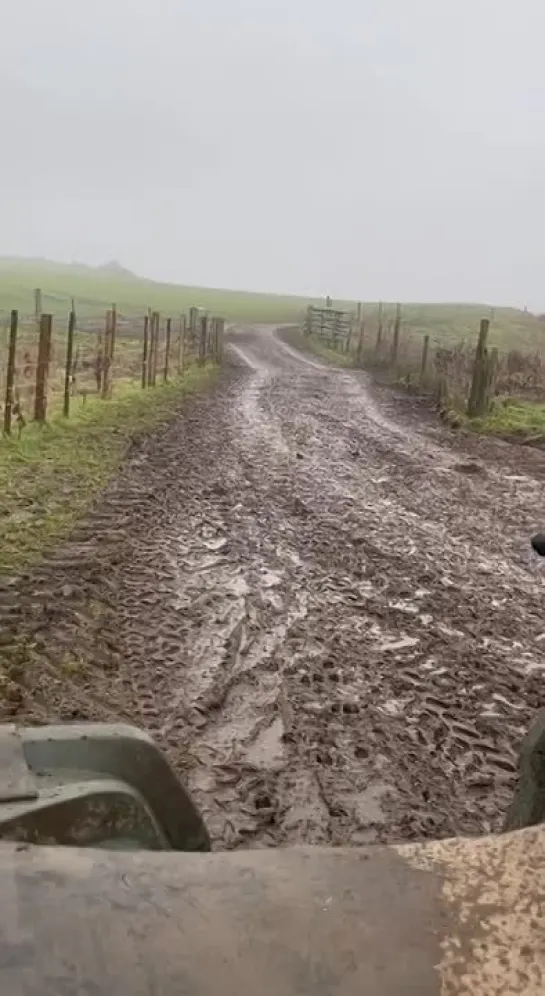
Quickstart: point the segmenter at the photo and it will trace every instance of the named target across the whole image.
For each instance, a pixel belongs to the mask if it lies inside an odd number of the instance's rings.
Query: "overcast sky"
[[[0,254],[36,255],[98,263],[114,258],[143,275],[185,283],[392,300],[465,300],[545,307],[545,0],[281,0],[0,0],[3,45],[0,73]]]

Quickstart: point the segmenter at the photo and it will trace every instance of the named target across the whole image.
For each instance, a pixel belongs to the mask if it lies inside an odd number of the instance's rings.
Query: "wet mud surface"
[[[292,350],[267,329],[235,332],[223,381],[212,394],[190,400],[174,425],[137,450],[70,544],[31,576],[3,589],[0,614],[9,674],[3,711],[17,719],[116,719],[137,723],[153,733],[191,789],[218,848],[314,843],[354,844],[480,833],[500,828],[514,786],[518,745],[543,697],[545,658],[545,574],[529,547],[529,535],[545,523],[545,454],[504,443],[461,439],[389,392],[374,390],[364,374],[330,369]]]

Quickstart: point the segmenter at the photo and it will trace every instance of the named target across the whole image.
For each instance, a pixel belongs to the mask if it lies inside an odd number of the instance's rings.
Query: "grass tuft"
[[[545,442],[545,404],[528,402],[514,397],[510,397],[496,400],[490,413],[485,417],[466,420],[466,424],[476,431],[483,433],[518,439],[523,442],[537,444]]]

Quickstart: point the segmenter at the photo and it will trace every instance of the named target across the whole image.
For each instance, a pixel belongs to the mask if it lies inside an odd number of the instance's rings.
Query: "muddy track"
[[[364,375],[330,369],[294,352],[267,329],[240,331],[233,338],[223,384],[215,392],[187,403],[178,420],[135,454],[72,541],[39,571],[4,591],[2,621],[12,665],[6,711],[21,718],[120,718],[142,724],[158,739],[193,790],[217,847],[262,846],[300,842],[358,843],[476,833],[499,828],[514,783],[516,750],[535,709],[543,703],[545,604],[543,574],[528,548],[528,534],[544,520],[545,456],[497,443],[467,442],[411,412],[409,405],[382,391],[376,395]]]

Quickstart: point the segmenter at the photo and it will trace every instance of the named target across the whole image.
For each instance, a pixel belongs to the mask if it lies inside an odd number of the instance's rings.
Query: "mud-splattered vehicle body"
[[[372,847],[258,849],[211,853],[208,834],[192,802],[150,737],[133,728],[100,725],[30,728],[2,727],[0,739],[1,790],[0,905],[0,993],[29,995],[90,993],[123,996],[227,994],[371,994],[435,996],[466,992],[525,994],[542,992],[545,981],[541,915],[545,886],[545,831],[537,823],[545,808],[536,765],[545,741],[545,719],[541,716],[523,745],[520,785],[506,824],[522,828],[491,837]]]

